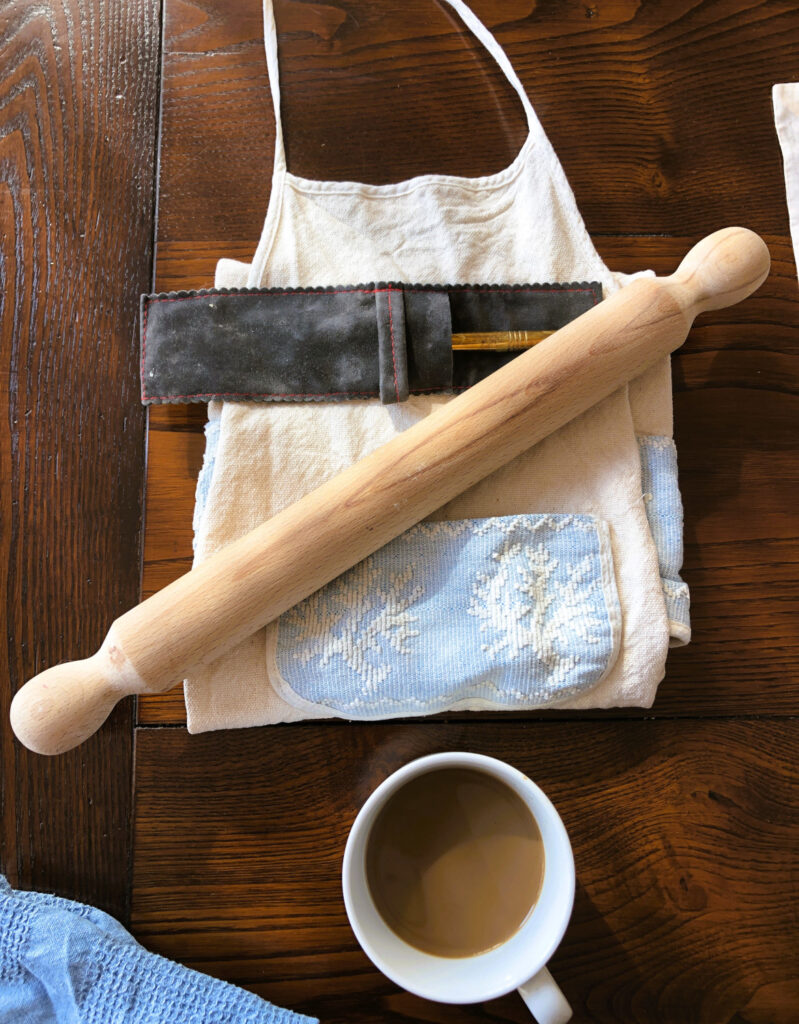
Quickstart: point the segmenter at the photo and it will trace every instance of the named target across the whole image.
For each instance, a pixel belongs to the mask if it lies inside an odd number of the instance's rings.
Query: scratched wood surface
[[[111,620],[136,600],[138,594],[143,483],[144,420],[138,400],[137,349],[133,331],[138,292],[150,279],[158,64],[159,4],[154,0],[131,0],[122,7],[99,0],[7,0],[0,8],[0,557],[6,639],[0,650],[0,725],[2,752],[0,795],[0,868],[13,884],[86,900],[126,917],[131,830],[132,708],[121,706],[103,731],[78,751],[52,761],[30,754],[13,740],[8,723],[8,702],[24,680],[49,665],[91,654]]]
[[[676,429],[686,521],[686,577],[692,589],[694,643],[673,653],[653,711],[612,714],[431,720],[375,725],[319,724],[187,737],[180,692],[139,702],[132,903],[134,933],[148,946],[331,1022],[527,1020],[514,997],[476,1008],[437,1007],[405,996],[368,965],[347,926],[337,881],[344,840],[355,811],[375,783],[413,755],[462,747],[502,756],[531,773],[554,798],[574,839],[579,883],[574,922],[552,966],[582,1021],[735,1024],[786,1024],[799,1018],[796,775],[798,689],[797,527],[798,295],[770,97],[771,83],[799,79],[799,11],[792,0],[698,2],[475,0],[473,7],[506,48],[558,153],[600,252],[616,269],[671,271],[692,241],[723,224],[744,223],[765,235],[774,257],[774,273],[756,298],[700,321],[674,363]],[[492,63],[444,7],[429,0],[277,1],[284,120],[290,169],[308,177],[388,182],[427,172],[479,175],[501,169],[515,156],[526,131],[518,101]],[[251,258],[268,200],[274,126],[264,65],[259,0],[166,0],[155,287],[159,290],[208,286],[218,257]],[[150,418],[144,593],[152,592],[189,567],[194,482],[202,459],[203,408],[156,408]]]

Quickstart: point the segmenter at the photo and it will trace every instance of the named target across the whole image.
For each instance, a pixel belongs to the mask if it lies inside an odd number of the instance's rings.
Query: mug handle
[[[518,988],[519,993],[539,1024],[565,1024],[572,1019],[572,1009],[545,965],[536,975]]]

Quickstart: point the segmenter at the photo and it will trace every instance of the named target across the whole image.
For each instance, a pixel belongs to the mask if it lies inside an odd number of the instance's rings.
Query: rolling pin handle
[[[57,665],[44,671],[29,681],[16,693],[10,708],[10,720],[15,735],[29,749],[42,755],[57,755],[77,746],[99,729],[119,700],[129,694],[145,692],[146,687],[109,634],[100,650],[90,658]]]
[[[669,280],[674,284],[684,287],[690,298],[693,316],[705,311],[725,308],[745,299],[761,285],[768,275],[770,268],[770,256],[768,248],[762,238],[748,229],[741,227],[728,227],[706,236],[689,251]]]

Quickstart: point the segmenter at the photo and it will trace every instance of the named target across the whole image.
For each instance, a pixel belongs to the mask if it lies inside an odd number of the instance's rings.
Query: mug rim
[[[543,791],[526,775],[505,761],[486,755],[461,750],[420,756],[395,770],[374,789],[356,815],[347,838],[342,867],[342,884],[345,907],[350,925],[362,949],[377,968],[392,981],[411,993],[434,1001],[455,1004],[473,1003],[503,996],[531,979],[546,965],[562,940],[572,914],[576,881],[573,854],[566,829],[555,807]],[[393,932],[377,911],[368,889],[364,857],[355,864],[359,843],[364,855],[370,828],[377,813],[391,795],[412,778],[447,766],[469,767],[487,773],[508,785],[523,799],[541,831],[545,855],[544,878],[539,896],[524,922],[516,932],[497,947],[469,957],[439,957],[412,946]],[[505,970],[501,981],[491,979],[485,988],[471,993],[464,999],[456,991],[446,994],[410,979],[383,956],[360,919],[360,914],[355,904],[355,887],[359,881],[378,920],[394,939],[417,958],[442,967],[467,963],[488,968],[485,958],[492,957],[492,966],[509,945],[522,936],[547,890],[549,902],[556,900],[553,920],[548,924],[547,940],[541,944],[532,961],[510,973]],[[557,851],[557,874],[551,864],[551,854]],[[526,940],[529,945],[533,940],[532,934]]]

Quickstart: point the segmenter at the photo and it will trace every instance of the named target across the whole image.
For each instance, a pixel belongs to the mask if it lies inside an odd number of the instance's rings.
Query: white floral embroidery
[[[341,657],[347,666],[364,681],[363,693],[371,693],[392,672],[391,665],[374,660],[381,654],[381,640],[399,655],[410,654],[409,642],[419,635],[419,630],[411,627],[419,620],[407,610],[423,595],[422,585],[410,586],[413,576],[413,565],[400,571],[385,573],[370,560],[366,560],[286,613],[286,622],[296,629],[293,658],[305,665],[316,658],[320,668],[326,667],[335,656]]]
[[[352,717],[368,718],[457,707],[543,706],[592,686],[605,670],[615,651],[610,609],[618,606],[613,578],[604,576],[601,563],[603,536],[592,516],[553,513],[454,521],[427,521],[417,525],[281,617],[276,656],[282,679],[301,698]]]
[[[536,533],[541,531],[558,533],[564,530],[578,529],[585,532],[591,532],[594,528],[590,521],[567,514],[550,515],[538,514],[536,515],[522,515],[472,520],[472,533],[476,535],[484,535],[494,532],[507,536],[521,528],[530,533]]]
[[[585,643],[596,644],[602,642],[603,621],[594,614],[596,581],[591,578],[593,566],[591,557],[582,558],[576,565],[566,566],[566,580],[552,579],[560,564],[541,543],[535,546],[506,542],[500,550],[492,555],[497,564],[496,572],[480,574],[475,583],[468,613],[482,619],[479,630],[493,640],[482,644],[486,655],[492,660],[501,654],[508,660],[516,660],[528,647],[551,673],[550,685],[560,685],[579,660],[579,654],[565,653],[569,646],[568,636],[576,633]]]

